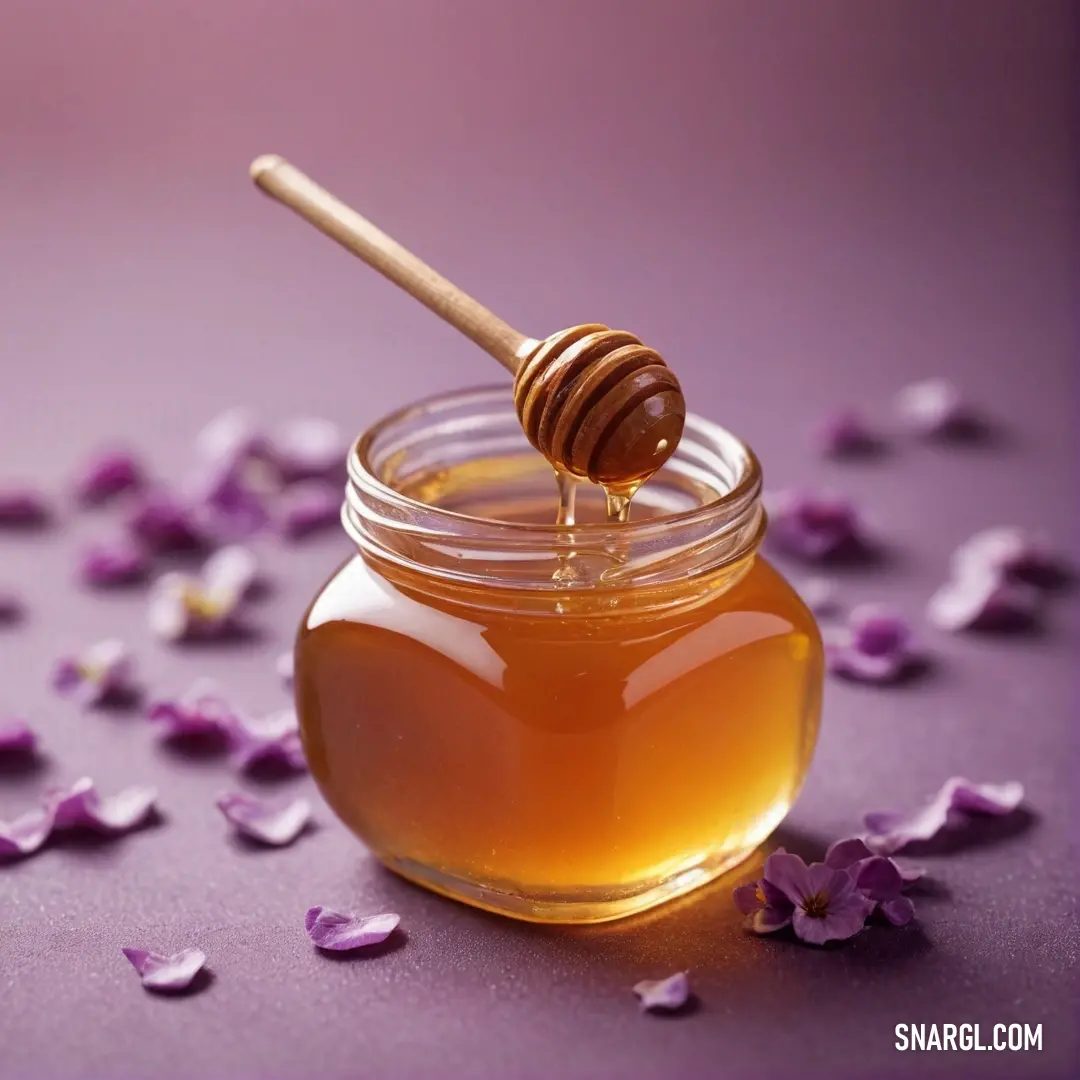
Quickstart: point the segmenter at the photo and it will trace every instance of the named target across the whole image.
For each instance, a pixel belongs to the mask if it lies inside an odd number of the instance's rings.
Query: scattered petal
[[[120,449],[108,449],[97,453],[90,458],[76,478],[74,486],[76,497],[83,505],[94,506],[105,504],[120,494],[141,488],[145,482],[145,472],[138,458],[131,451]]]
[[[35,732],[24,722],[20,720],[0,720],[0,754],[31,754],[37,749],[37,737]]]
[[[22,616],[24,611],[23,603],[16,593],[0,586],[0,624],[17,622]]]
[[[127,521],[127,528],[134,537],[154,553],[187,552],[204,548],[208,541],[200,526],[196,509],[190,502],[165,489],[158,489],[141,495],[132,514]]]
[[[853,504],[849,500],[830,494],[818,494],[800,491],[780,492],[770,499],[769,516],[769,537],[780,549],[790,555],[808,561],[816,561],[840,556],[866,548],[861,525]]]
[[[228,739],[238,721],[237,712],[221,694],[216,684],[209,680],[203,679],[198,681],[177,699],[163,699],[153,702],[148,710],[148,718],[159,727],[163,741],[180,741],[211,738],[224,740]]]
[[[154,812],[157,795],[156,789],[145,787],[132,787],[109,797],[100,796],[90,778],[83,778],[68,789],[53,789],[46,793],[45,803],[52,808],[55,829],[88,829],[106,835],[117,835],[128,832],[145,823]]]
[[[967,630],[1004,631],[1023,629],[1035,624],[1042,599],[1037,589],[1030,585],[1009,579],[991,570],[968,570],[965,574],[947,583],[937,590],[928,602],[926,616],[931,625],[941,630],[952,632]]]
[[[190,948],[170,956],[134,948],[122,948],[122,952],[135,969],[146,989],[157,991],[179,991],[188,988],[206,963],[207,957],[201,950]]]
[[[84,708],[104,703],[129,700],[137,694],[138,688],[135,679],[135,661],[126,646],[117,639],[108,639],[97,643],[77,655],[63,658],[54,666],[53,687],[63,695],[72,698]]]
[[[281,425],[270,440],[270,453],[284,481],[290,483],[301,480],[318,478],[344,481],[345,464],[350,442],[344,437],[337,425],[327,419],[309,418],[298,418]]]
[[[36,527],[45,524],[52,516],[50,506],[45,496],[35,489],[28,487],[11,486],[0,488],[0,527]]]
[[[128,537],[120,536],[109,540],[100,540],[90,544],[80,554],[78,564],[78,578],[89,587],[104,588],[130,584],[144,580],[149,572],[149,560],[141,547]]]
[[[52,831],[54,816],[50,806],[34,808],[10,822],[0,821],[0,860],[14,859],[32,854],[41,848]]]
[[[309,938],[319,948],[332,951],[346,951],[376,945],[386,940],[399,924],[401,918],[397,914],[389,913],[366,916],[355,916],[344,914],[316,905],[306,912],[305,925]]]
[[[893,812],[876,812],[865,814],[864,823],[868,833],[866,844],[876,854],[893,854],[913,842],[929,841],[945,828],[962,826],[970,814],[1003,815],[1016,811],[1023,799],[1023,786],[1017,781],[978,784],[955,776],[948,780],[928,804],[914,814],[906,815]]]
[[[975,534],[957,548],[951,559],[953,580],[963,580],[970,576],[991,576],[1015,583],[1024,583],[1039,587],[1050,587],[1060,584],[1066,575],[1063,561],[1046,538],[1019,527],[1002,526],[983,530]]]
[[[828,616],[835,613],[839,610],[838,589],[837,583],[834,579],[823,577],[812,577],[801,582],[797,587],[797,591],[809,610],[816,615]]]
[[[913,647],[910,627],[900,616],[879,605],[863,605],[851,611],[846,627],[831,629],[826,635],[826,657],[830,671],[864,682],[886,683],[893,681],[910,668],[916,657]]]
[[[238,629],[244,601],[257,577],[257,565],[254,555],[243,546],[229,546],[221,549],[208,558],[199,576],[175,572],[166,573],[154,583],[149,602],[148,617],[151,630],[162,640],[177,641],[197,638],[204,639],[226,636]]]
[[[290,487],[280,497],[277,508],[277,519],[279,528],[283,535],[290,539],[298,539],[325,528],[338,524],[341,518],[342,492],[338,486],[319,480],[304,480]]]
[[[240,461],[266,456],[267,440],[252,410],[242,407],[235,407],[222,412],[207,424],[196,436],[195,447],[197,455],[204,463],[232,465]]]
[[[948,435],[970,425],[972,418],[970,410],[953,384],[943,378],[932,378],[909,385],[900,392],[896,401],[897,412],[902,421],[912,430],[922,435],[933,436]]]
[[[254,462],[239,465],[211,465],[195,479],[190,488],[190,496],[200,531],[217,543],[233,543],[250,538],[261,530],[269,520],[266,496],[259,479],[260,471],[265,471],[267,466]]]
[[[279,655],[276,661],[275,666],[276,672],[287,688],[292,688],[294,681],[294,652],[290,650]]]
[[[307,767],[295,709],[285,709],[260,719],[238,716],[232,726],[229,735],[235,767],[240,771],[251,771],[266,764],[279,766],[295,771],[304,771]]]
[[[216,805],[228,821],[243,835],[271,846],[283,846],[292,843],[307,827],[311,820],[311,807],[307,799],[299,798],[281,801],[269,801],[241,793],[230,793],[219,797]]]
[[[657,980],[644,980],[633,986],[633,993],[639,997],[642,1011],[675,1011],[685,1006],[691,994],[688,972],[678,972],[670,976]]]
[[[844,410],[827,417],[820,430],[818,440],[823,453],[832,457],[852,457],[868,453],[879,446],[879,441],[865,423],[861,416],[853,410]]]

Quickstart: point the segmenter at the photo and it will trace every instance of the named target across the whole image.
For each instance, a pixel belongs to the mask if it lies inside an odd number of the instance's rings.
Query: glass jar
[[[764,530],[759,464],[747,446],[717,426],[690,415],[677,453],[636,495],[629,524],[607,525],[601,490],[580,484],[575,523],[556,525],[556,483],[549,465],[528,445],[516,418],[509,387],[451,393],[396,412],[361,436],[351,453],[343,523],[359,549],[330,579],[305,614],[296,646],[296,701],[310,768],[332,809],[390,869],[433,890],[492,911],[538,921],[593,923],[640,911],[700,885],[744,860],[784,818],[803,780],[816,739],[823,677],[822,649],[816,622],[792,589],[757,552]]]

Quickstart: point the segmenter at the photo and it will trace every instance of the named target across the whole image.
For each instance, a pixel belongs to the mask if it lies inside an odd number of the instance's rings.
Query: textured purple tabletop
[[[1074,838],[1076,597],[1051,603],[1043,632],[1006,640],[939,635],[920,621],[953,547],[981,526],[1016,523],[1043,530],[1076,556],[1075,187],[1072,25],[1064,2],[701,2],[176,2],[6,0],[0,21],[0,475],[38,480],[59,495],[74,464],[103,439],[130,438],[163,474],[180,472],[196,429],[224,406],[248,402],[269,418],[325,414],[352,431],[421,393],[492,380],[494,366],[454,333],[250,188],[246,163],[261,151],[287,154],[515,323],[535,333],[594,318],[631,327],[676,365],[693,409],[742,433],[760,453],[770,485],[823,484],[852,494],[891,549],[882,565],[844,572],[844,600],[886,600],[918,620],[933,670],[891,691],[829,682],[821,740],[807,786],[781,836],[807,854],[856,829],[865,809],[915,806],[951,774],[1025,783],[1030,811],[932,863],[933,888],[918,898],[918,926],[874,930],[829,951],[745,935],[725,882],[649,916],[593,929],[535,929],[437,899],[382,872],[319,802],[319,830],[285,851],[251,852],[231,843],[212,801],[232,780],[223,764],[162,753],[139,714],[80,714],[46,688],[58,652],[112,634],[131,642],[150,686],[166,693],[208,674],[254,710],[285,703],[272,660],[289,643],[301,608],[348,546],[337,534],[297,546],[259,542],[275,591],[257,608],[263,639],[225,648],[171,649],[148,639],[141,594],[91,597],[71,585],[73,552],[109,515],[66,513],[57,527],[33,538],[0,536],[0,578],[24,592],[29,618],[0,633],[0,710],[25,714],[42,732],[47,756],[40,770],[0,772],[0,817],[18,812],[47,784],[91,774],[105,791],[144,781],[160,787],[163,823],[107,846],[57,846],[0,870],[0,1076],[5,1080],[360,1077],[1063,1076],[1076,1066],[1077,865]],[[892,454],[860,465],[825,465],[809,451],[808,428],[836,403],[858,404],[892,436],[891,396],[909,380],[939,373],[955,379],[998,425],[994,440],[943,449],[894,438]],[[336,961],[313,952],[302,925],[312,903],[401,913],[408,940],[377,957]],[[897,1053],[892,1028],[903,1021],[1043,1024],[1042,1053]],[[214,977],[202,994],[171,1001],[145,994],[118,949],[203,947]],[[630,985],[689,967],[701,1001],[695,1014],[668,1020],[639,1015]],[[315,794],[307,778],[283,788]]]

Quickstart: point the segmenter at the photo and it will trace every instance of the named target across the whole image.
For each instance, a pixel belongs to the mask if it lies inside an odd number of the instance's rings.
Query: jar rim
[[[389,506],[402,511],[433,513],[465,525],[506,530],[508,535],[519,534],[548,535],[554,538],[570,533],[581,535],[609,533],[612,527],[609,523],[576,523],[572,525],[550,523],[523,523],[466,514],[413,499],[380,479],[371,460],[372,447],[387,431],[436,406],[461,405],[494,397],[509,397],[510,387],[504,384],[486,384],[428,396],[391,412],[369,426],[355,439],[349,450],[347,466],[350,483]],[[729,461],[743,460],[738,480],[717,498],[695,507],[631,521],[619,526],[621,532],[646,531],[658,527],[690,524],[714,517],[761,495],[762,473],[759,460],[748,444],[726,429],[693,413],[687,413],[683,437],[697,436],[730,453]]]

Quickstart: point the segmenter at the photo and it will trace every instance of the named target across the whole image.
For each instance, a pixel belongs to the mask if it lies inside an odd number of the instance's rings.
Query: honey
[[[629,522],[610,524],[604,492],[578,484],[572,510],[541,457],[517,444],[505,417],[515,419],[502,394],[488,391],[453,396],[390,419],[358,447],[346,520],[361,549],[330,578],[304,617],[296,652],[297,706],[311,770],[335,813],[393,870],[455,898],[525,919],[594,922],[636,912],[701,884],[748,856],[785,816],[806,772],[816,737],[822,680],[821,646],[814,620],[788,584],[757,552],[763,526],[753,455],[721,430],[697,421],[670,464],[636,494]],[[466,440],[454,425],[485,418]]]

